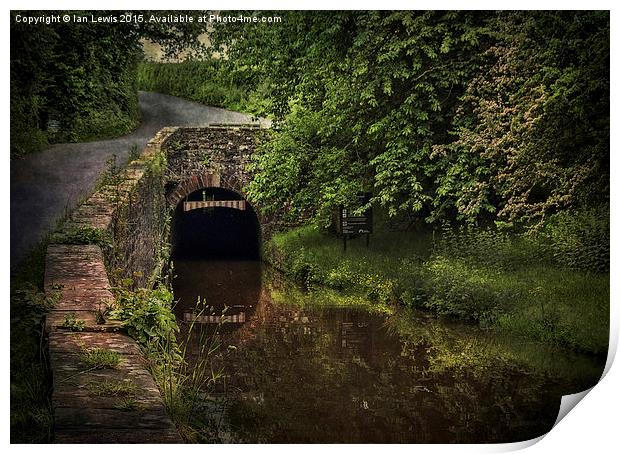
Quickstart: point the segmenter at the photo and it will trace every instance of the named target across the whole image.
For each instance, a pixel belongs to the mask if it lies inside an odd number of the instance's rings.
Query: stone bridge
[[[173,215],[171,241],[174,252],[182,253],[183,249],[212,250],[207,243],[213,232],[205,225],[213,220],[209,215],[201,216],[199,211],[189,215],[181,205],[184,201],[194,201],[192,208],[199,206],[219,206],[240,207],[248,212],[244,215],[239,214],[230,222],[249,225],[244,231],[240,226],[231,229],[230,235],[245,236],[255,236],[257,240],[254,255],[259,253],[261,242],[270,235],[275,227],[273,219],[262,215],[258,209],[245,200],[246,196],[244,189],[250,179],[247,167],[256,148],[265,137],[266,130],[255,127],[212,126],[207,128],[183,128],[174,130],[162,145],[167,161],[165,173],[165,193],[167,204]],[[191,244],[184,248],[176,243],[179,236],[186,237]],[[227,245],[223,244],[221,248],[227,248],[234,254],[235,245],[232,236]],[[195,232],[187,231],[204,224],[203,229]],[[183,224],[185,217],[188,221]]]
[[[191,193],[204,188],[213,187],[221,187],[235,192],[244,196],[243,188],[249,182],[249,175],[246,170],[247,166],[259,140],[264,136],[265,131],[258,128],[208,127],[210,128],[184,128],[174,131],[163,145],[167,157],[166,182],[167,201],[172,208]]]
[[[123,278],[132,278],[134,287],[149,287],[167,266],[171,234],[167,220],[173,218],[172,235],[184,200],[193,200],[209,191],[211,198],[233,197],[237,200],[245,200],[244,187],[250,177],[246,168],[252,154],[266,132],[258,128],[242,127],[209,127],[205,128],[164,128],[147,145],[142,154],[119,174],[112,174],[103,179],[97,191],[76,209],[65,223],[53,234],[46,254],[45,271],[45,289],[50,295],[55,294],[58,302],[46,318],[46,330],[53,385],[52,403],[55,421],[55,442],[76,443],[121,442],[126,443],[180,442],[181,438],[165,412],[165,406],[136,341],[130,338],[119,323],[101,317],[102,309],[114,302],[113,289]],[[122,399],[100,395],[97,390],[102,384],[123,382],[140,390],[131,409],[122,408]],[[84,354],[101,349],[112,350],[120,356],[119,366],[103,370],[84,368]],[[258,236],[267,237],[275,227],[275,221],[261,216],[248,204],[247,214],[257,220]]]

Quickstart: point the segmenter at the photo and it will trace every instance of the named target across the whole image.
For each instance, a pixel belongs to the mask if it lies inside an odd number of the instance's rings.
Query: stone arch
[[[223,200],[242,200],[245,202],[241,210],[249,214],[254,219],[257,243],[256,248],[256,256],[260,259],[261,251],[261,246],[264,240],[264,227],[265,222],[264,218],[246,198],[244,192],[240,189],[237,181],[231,181],[231,179],[221,178],[219,173],[211,170],[191,175],[174,186],[170,185],[168,191],[166,198],[168,209],[172,211],[173,227],[170,240],[172,244],[178,244],[175,239],[174,232],[178,232],[176,223],[179,222],[178,216],[181,212],[185,212],[185,207],[183,207],[183,202],[188,199],[192,199],[192,195],[202,190],[210,190],[223,191],[230,193],[230,197]],[[225,205],[220,208],[226,209],[230,207]],[[198,228],[204,228],[204,223],[198,223],[203,226]],[[238,225],[244,225],[246,222],[242,222]],[[189,212],[194,211],[190,207]],[[204,210],[198,209],[195,211],[202,211]],[[232,205],[230,208],[236,208]]]
[[[220,174],[212,171],[208,171],[203,173],[193,175],[178,184],[174,190],[167,197],[167,201],[170,208],[173,209],[185,198],[192,193],[203,188],[216,187],[221,187],[220,182]],[[224,188],[237,192],[235,188]],[[244,198],[243,194],[239,194]]]

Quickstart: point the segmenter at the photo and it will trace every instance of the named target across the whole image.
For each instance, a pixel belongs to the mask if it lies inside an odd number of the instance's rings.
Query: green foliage
[[[457,13],[365,12],[312,13],[290,12],[284,21],[287,26],[257,27],[242,40],[227,43],[231,61],[239,61],[235,69],[259,80],[269,80],[273,114],[286,123],[272,145],[255,157],[255,177],[248,189],[251,199],[273,212],[283,207],[294,216],[296,212],[307,212],[325,224],[334,205],[350,200],[361,190],[373,190],[374,201],[388,208],[392,214],[405,211],[418,212],[428,202],[427,171],[435,164],[428,164],[432,140],[444,140],[448,116],[441,109],[451,112],[454,101],[444,102],[454,87],[463,83],[464,75],[471,64],[467,58],[484,29],[478,15]]]
[[[572,207],[595,206],[608,200],[609,180],[608,158],[609,154],[609,14],[601,12],[576,13],[572,12],[542,13],[521,12],[498,14],[492,45],[483,54],[485,70],[476,74],[467,84],[458,113],[454,120],[455,142],[436,147],[442,172],[438,189],[445,197],[442,209],[449,207],[457,211],[460,218],[472,220],[493,212],[498,218],[521,223],[542,223],[549,214]]]
[[[129,150],[128,158],[128,162],[132,162],[137,160],[141,157],[141,152],[138,148],[137,144],[133,143],[135,144],[132,144]]]
[[[302,216],[326,226],[333,207],[352,200],[359,191],[372,191],[372,205],[385,207],[391,216],[404,214],[429,222],[456,220],[470,224],[498,221],[517,226],[541,225],[551,214],[567,209],[597,206],[609,200],[609,14],[605,12],[438,12],[388,11],[284,12],[282,24],[258,24],[250,29],[240,24],[216,25],[209,37],[215,49],[225,56],[219,64],[232,81],[243,81],[243,88],[266,98],[265,109],[280,123],[272,141],[253,156],[254,177],[247,188],[250,200],[265,211],[294,219]]]
[[[69,313],[65,315],[63,322],[61,326],[72,331],[83,331],[85,324],[85,322],[77,319],[75,313]]]
[[[137,85],[139,90],[158,92],[180,97],[207,105],[254,113],[261,113],[254,99],[249,99],[242,80],[234,81],[221,68],[222,64],[220,60],[211,59],[199,61],[190,60],[174,63],[141,62],[138,67]]]
[[[545,225],[541,236],[549,241],[551,251],[555,259],[559,264],[573,269],[598,272],[608,272],[610,265],[610,227],[609,206],[596,209],[585,210],[576,213],[564,212],[553,215]]]
[[[130,33],[129,29],[114,25],[69,23],[29,25],[15,22],[12,18],[17,14],[33,14],[15,11],[11,13],[11,114],[16,121],[12,123],[12,156],[38,150],[48,142],[81,141],[121,135],[130,131],[137,125],[139,115],[136,95],[134,75],[138,52],[137,39],[122,39],[123,33]],[[29,141],[22,140],[29,135],[33,138]]]
[[[134,382],[127,380],[113,380],[107,379],[101,382],[92,382],[87,384],[86,387],[89,392],[97,396],[113,397],[120,396],[134,396],[139,393],[140,389]]]
[[[159,151],[158,153],[151,157],[151,158],[148,162],[147,166],[147,170],[153,175],[162,175],[167,167],[167,159],[165,154],[163,151]]]
[[[424,267],[427,274],[426,282],[429,298],[423,305],[441,314],[453,316],[461,319],[478,321],[484,318],[491,318],[493,313],[505,307],[520,296],[511,286],[504,286],[500,274],[486,268],[478,269],[473,266],[468,266],[456,260],[452,260],[437,256]]]
[[[99,187],[108,186],[113,186],[115,190],[117,186],[121,183],[122,177],[122,166],[118,166],[117,158],[116,154],[113,154],[106,160],[104,169],[99,178],[98,185]]]
[[[11,443],[48,443],[52,440],[53,417],[50,398],[51,386],[46,353],[43,347],[44,332],[43,317],[57,302],[60,297],[61,288],[54,289],[46,294],[43,290],[43,282],[44,260],[47,242],[43,241],[12,273],[11,280],[10,307],[10,349]]]
[[[110,248],[112,244],[112,240],[109,232],[105,230],[86,226],[69,226],[60,231],[53,234],[50,238],[50,243],[81,245],[87,245],[91,244],[100,246],[102,248]]]
[[[400,298],[406,299],[408,304],[417,304],[421,293],[422,263],[423,257],[427,256],[431,240],[428,233],[408,233],[384,231],[372,236],[371,248],[367,249],[362,239],[349,241],[346,253],[342,250],[342,241],[323,232],[315,226],[309,225],[278,234],[264,246],[263,258],[310,289],[324,284],[339,290],[353,291],[381,304],[394,303]]]
[[[20,157],[27,153],[39,151],[45,148],[48,144],[48,140],[46,134],[41,130],[36,117],[39,107],[35,104],[36,100],[29,99],[16,93],[19,89],[14,87],[13,81],[11,81],[11,112],[10,135],[10,155],[11,159]]]
[[[530,235],[518,235],[492,230],[446,230],[433,242],[429,236],[405,232],[384,232],[380,228],[367,250],[362,239],[349,241],[347,252],[343,252],[341,242],[335,237],[323,234],[316,227],[308,226],[275,235],[264,247],[264,259],[311,289],[323,284],[351,295],[360,295],[382,305],[397,303],[432,311],[445,316],[473,322],[485,327],[597,354],[603,354],[607,351],[609,319],[609,274],[567,269],[544,237]]]
[[[31,27],[15,24],[11,15],[11,44],[10,85],[11,123],[10,128],[11,158],[16,157],[32,151],[38,151],[47,145],[44,120],[39,114],[43,110],[46,103],[44,92],[48,83],[45,66],[45,62],[51,53],[58,36],[51,27]]]
[[[540,264],[552,265],[554,262],[545,244],[540,242],[534,235],[518,235],[507,230],[462,228],[455,229],[445,226],[434,245],[434,255],[448,257],[452,260],[459,260],[478,264],[488,269],[505,270],[509,271],[524,267]]]
[[[148,351],[156,348],[157,344],[173,338],[178,330],[175,317],[172,311],[173,297],[169,289],[164,286],[159,286],[152,290],[143,288],[135,290],[129,290],[125,287],[116,287],[115,292],[115,307],[110,314],[111,318],[121,320],[128,331],[129,335],[135,339]],[[172,339],[170,342],[175,343]]]
[[[140,23],[74,22],[30,25],[14,21],[17,14],[24,16],[39,16],[41,11],[11,11],[11,155],[16,156],[41,149],[49,142],[82,141],[122,135],[137,127],[139,116],[136,81],[137,64],[141,56],[141,39],[146,38],[162,45],[166,55],[172,57],[182,50],[199,51],[202,47],[196,38],[205,31],[206,23],[162,23],[146,21]],[[89,11],[83,14],[96,16],[119,15],[118,11]],[[79,11],[55,11],[56,14],[81,15]]]
[[[49,372],[45,366],[38,361],[24,366],[21,370],[11,370],[11,443],[50,443],[52,439],[53,423],[53,413],[51,405]]]
[[[545,239],[528,235],[517,236],[489,231],[467,231],[451,236],[447,234],[425,266],[428,285],[429,298],[425,305],[443,314],[476,320],[484,324],[531,338],[567,346],[573,349],[605,354],[608,344],[609,310],[609,274],[597,274],[564,268],[565,262]]]
[[[88,369],[112,369],[117,368],[121,361],[121,356],[118,352],[102,348],[97,348],[83,352],[81,356],[81,360]]]
[[[122,397],[117,403],[114,408],[123,411],[136,411],[140,409],[140,405],[136,399],[132,397]]]
[[[223,421],[216,422],[213,413],[212,401],[206,393],[220,383],[223,377],[223,370],[221,365],[230,349],[221,345],[220,330],[225,321],[226,307],[220,314],[220,320],[214,331],[197,321],[205,314],[216,315],[214,309],[206,305],[204,301],[198,300],[193,313],[194,317],[191,322],[183,324],[181,349],[171,337],[158,342],[158,353],[152,356],[151,371],[160,389],[167,412],[173,420],[182,437],[188,442],[197,443],[213,442],[217,438],[218,427]],[[177,352],[175,355],[168,354],[172,351]]]

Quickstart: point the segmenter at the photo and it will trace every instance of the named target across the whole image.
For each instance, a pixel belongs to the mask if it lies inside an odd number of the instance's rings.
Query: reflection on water
[[[594,384],[603,369],[601,362],[513,339],[500,339],[470,325],[445,323],[425,314],[402,311],[397,313],[379,312],[361,298],[343,297],[330,291],[304,292],[258,262],[176,261],[175,297],[180,300],[176,309],[183,333],[194,319],[211,335],[219,328],[219,339],[223,347],[234,346],[217,366],[223,368],[227,378],[209,392],[219,398],[225,408],[223,420],[219,417],[222,441],[253,442],[377,442],[508,442],[533,438],[549,430],[556,418],[562,394],[573,393]],[[196,313],[195,306],[200,295],[213,309]],[[189,351],[199,351],[196,344]]]

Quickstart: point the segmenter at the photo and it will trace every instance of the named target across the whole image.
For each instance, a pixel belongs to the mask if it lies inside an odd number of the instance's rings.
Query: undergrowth
[[[122,321],[130,336],[137,340],[147,359],[149,369],[159,387],[166,410],[184,439],[189,442],[212,442],[217,435],[217,427],[204,409],[208,390],[222,378],[222,371],[214,365],[214,361],[223,354],[219,344],[218,330],[212,333],[206,331],[197,323],[193,322],[181,332],[173,311],[174,300],[171,290],[161,282],[152,289],[141,288],[132,289],[133,281],[124,278],[114,290],[115,296],[115,305],[109,316]],[[197,304],[198,316],[212,309],[202,304]]]
[[[45,295],[43,291],[43,282],[44,260],[47,244],[45,240],[20,264],[11,277],[10,312],[10,419],[11,443],[50,443],[52,438],[53,417],[51,407],[51,382],[44,338],[43,318],[45,313],[55,305],[60,296],[61,287]]]
[[[598,244],[576,245],[568,255],[560,252],[569,248],[561,238],[577,235],[565,228],[560,232],[552,226],[541,233],[517,234],[488,229],[471,230],[459,229],[433,233],[377,231],[367,249],[362,238],[349,241],[345,252],[341,240],[312,225],[297,228],[274,236],[264,247],[264,258],[280,270],[308,287],[327,286],[347,293],[360,294],[379,304],[398,304],[414,308],[433,311],[441,315],[478,324],[482,327],[510,333],[580,351],[603,355],[607,353],[609,322],[609,273],[604,269],[609,257],[593,257],[592,250],[605,250],[605,234],[596,235]],[[575,258],[588,256],[587,265]]]

